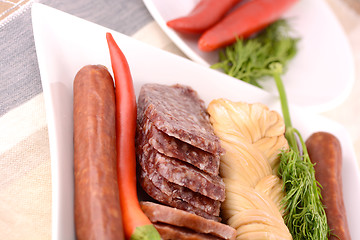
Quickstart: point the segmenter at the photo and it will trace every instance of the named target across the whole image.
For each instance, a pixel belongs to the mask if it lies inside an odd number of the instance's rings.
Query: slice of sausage
[[[209,175],[205,172],[198,169],[191,165],[179,160],[164,155],[159,152],[150,144],[148,142],[145,135],[140,131],[138,131],[137,142],[137,153],[139,162],[144,168],[146,163],[148,168],[152,168],[165,179],[170,182],[189,189],[216,201],[224,201],[225,197],[225,185],[220,176]]]
[[[218,176],[213,176],[209,175],[204,172],[198,170],[190,165],[183,164],[183,163],[175,159],[167,157],[157,152],[152,151],[149,156],[155,158],[155,163],[156,171],[162,176],[170,182],[183,186],[210,198],[219,201],[223,202],[225,199],[225,185],[222,179]]]
[[[162,193],[168,196],[173,199],[180,199],[185,202],[186,202],[196,208],[200,209],[205,212],[211,215],[219,216],[220,212],[221,203],[220,201],[216,201],[200,194],[192,191],[191,190],[176,184],[169,182],[159,174],[155,171],[146,167],[146,164],[140,163],[141,166],[145,166],[142,169],[154,186],[159,189]]]
[[[79,70],[74,80],[74,103],[73,107],[74,129],[74,164],[75,186],[75,216],[76,234],[78,240],[105,239],[124,239],[117,181],[116,162],[115,107],[115,93],[113,80],[107,69],[103,66],[99,65],[88,65]]]
[[[236,230],[233,228],[225,224],[206,219],[197,215],[178,209],[159,204],[154,203],[150,202],[140,202],[141,207],[144,212],[149,218],[153,223],[163,223],[171,225],[178,227],[183,227],[194,231],[199,233],[208,234],[225,239],[235,239],[236,235]]]
[[[219,175],[220,158],[220,154],[212,154],[195,147],[174,137],[169,136],[163,132],[157,129],[147,117],[143,117],[143,121],[141,124],[143,133],[146,137],[151,145],[158,151],[163,154],[169,157],[175,158],[188,163],[196,167],[201,170],[206,172],[211,175]]]
[[[153,224],[156,229],[157,229],[163,240],[172,240],[176,239],[187,240],[222,240],[222,238],[216,237],[209,234],[204,234],[195,232],[185,228],[182,228],[171,225],[159,223],[155,223]]]
[[[140,171],[139,181],[141,185],[141,186],[144,190],[149,196],[157,201],[175,208],[183,210],[211,220],[219,222],[221,221],[221,218],[207,213],[201,209],[194,206],[180,199],[169,196],[165,194],[158,188],[157,188],[149,178],[147,173],[143,171]]]
[[[215,135],[206,110],[204,101],[200,99],[198,93],[188,86],[177,84],[172,86],[157,84],[144,84],[140,91],[138,101],[138,121],[142,121],[143,116],[149,118],[156,128],[168,135],[174,137],[191,145],[213,154],[221,154],[223,150],[221,149],[219,138]]]
[[[342,184],[342,154],[340,142],[334,135],[326,132],[318,132],[313,134],[307,139],[306,144],[310,159],[314,164],[316,180],[321,184],[322,188],[321,192],[323,205],[324,204],[331,235],[329,239],[336,239],[347,240],[351,239],[349,231],[343,197]]]
[[[173,183],[168,181],[156,171],[155,158],[148,156],[150,149],[153,149],[146,138],[147,137],[140,130],[137,139],[137,160],[143,171],[147,174],[147,178],[153,183],[153,185],[166,195],[172,198],[176,199],[180,199],[201,210],[207,213],[215,216],[219,216],[221,204],[221,202],[214,200],[199,193],[193,191],[185,187]]]

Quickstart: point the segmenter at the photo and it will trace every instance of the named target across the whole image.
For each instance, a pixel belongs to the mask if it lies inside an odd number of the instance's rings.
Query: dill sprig
[[[329,228],[325,211],[322,203],[321,188],[315,177],[315,171],[314,166],[309,157],[306,146],[302,137],[298,130],[293,127],[291,122],[285,90],[280,76],[282,73],[282,67],[280,63],[273,63],[270,67],[273,71],[273,76],[275,80],[279,94],[286,130],[285,135],[289,144],[289,149],[280,153],[280,162],[279,173],[284,183],[283,187],[286,193],[282,203],[286,214],[284,220],[294,240],[310,239],[319,240],[327,239],[329,235]]]
[[[284,220],[292,235],[294,240],[301,239],[316,239],[320,240],[328,238],[328,228],[327,221],[324,209],[319,199],[321,195],[320,194],[319,186],[314,179],[313,164],[307,160],[308,156],[299,157],[299,153],[291,148],[287,151],[281,153],[280,164],[280,174],[284,182],[284,187],[286,191],[286,195],[282,202],[286,213]]]
[[[269,69],[270,64],[274,62],[280,62],[285,69],[287,62],[295,56],[297,52],[297,43],[299,39],[290,36],[290,27],[285,19],[280,19],[267,27],[264,31],[253,37],[245,40],[243,39],[239,39],[233,44],[228,46],[223,50],[219,52],[219,62],[210,67],[214,69],[222,69],[226,74],[256,86],[261,87],[258,80],[271,75],[272,73]]]

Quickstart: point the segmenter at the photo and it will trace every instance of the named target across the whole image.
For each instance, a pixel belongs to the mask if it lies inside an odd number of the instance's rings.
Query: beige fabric
[[[50,239],[51,235],[51,185],[50,158],[47,127],[45,125],[40,128],[0,155],[1,159],[9,165],[0,167],[0,227],[1,239]]]
[[[44,101],[42,93],[21,106],[12,110],[0,119],[0,131],[5,134],[0,135],[0,190],[0,233],[1,239],[51,239],[51,185],[50,158],[48,136],[44,106]]]
[[[29,2],[31,2],[31,0],[0,0],[0,20],[1,20],[9,16],[14,13],[21,7],[25,4]]]

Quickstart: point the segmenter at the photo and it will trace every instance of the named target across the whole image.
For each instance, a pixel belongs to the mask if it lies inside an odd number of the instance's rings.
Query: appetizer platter
[[[74,164],[74,142],[75,138],[74,119],[79,111],[74,102],[85,98],[74,95],[74,91],[84,91],[84,87],[73,82],[85,77],[77,75],[84,66],[102,65],[106,67],[89,67],[85,72],[89,73],[89,68],[106,74],[108,81],[113,74],[116,80],[117,73],[112,71],[113,59],[110,58],[106,35],[110,33],[126,57],[133,81],[136,98],[140,107],[141,125],[145,137],[159,135],[157,131],[149,133],[147,129],[153,129],[146,118],[150,119],[156,127],[167,134],[184,135],[179,133],[178,123],[172,123],[160,109],[168,109],[174,116],[179,112],[184,112],[183,107],[178,110],[170,106],[177,106],[170,99],[190,105],[202,104],[207,108],[217,136],[227,137],[222,125],[217,124],[220,111],[215,106],[231,106],[225,109],[255,107],[259,112],[272,113],[270,120],[279,119],[281,108],[279,98],[265,91],[183,58],[152,47],[111,30],[41,4],[35,3],[32,8],[34,34],[45,101],[49,135],[52,172],[52,239],[76,239],[74,213],[75,179],[73,170],[79,167]],[[358,202],[360,198],[360,177],[354,150],[349,135],[344,127],[333,121],[314,114],[290,104],[290,112],[293,126],[297,128],[304,139],[308,139],[313,133],[323,131],[330,133],[340,140],[342,151],[342,190],[350,234],[354,240],[360,237],[360,230],[356,228],[357,217],[360,213]],[[218,165],[207,165],[189,160],[188,164],[194,165],[206,173],[192,174],[200,170],[180,164],[178,169],[193,169],[190,173],[196,177],[209,174],[213,177],[206,177],[204,188],[197,186],[198,180],[191,183],[183,183],[187,188],[196,189],[200,195],[209,197],[208,201],[223,201],[225,212],[220,216],[226,218],[231,212],[226,210],[231,201],[225,202],[222,181],[213,181],[218,175]],[[183,211],[179,213],[168,200],[166,206],[147,202],[141,202],[141,207],[152,222],[163,221],[174,224],[174,219],[164,219],[164,212],[196,221],[201,217]],[[213,234],[224,239],[229,239],[232,231],[216,222],[219,212],[218,207],[208,208],[217,204],[204,205],[194,202],[202,211],[201,222],[206,218],[212,218],[212,228],[206,230],[208,234]],[[182,140],[210,152],[216,156],[221,152],[212,135],[204,134],[204,140],[200,140],[190,135]],[[159,164],[156,171],[170,181],[177,182],[176,177],[160,167],[165,164]],[[150,146],[140,144],[141,148],[137,153],[146,158],[155,151],[146,149]],[[263,179],[258,175],[249,173],[248,178],[240,180],[254,186],[251,179]],[[272,161],[266,168],[266,177],[279,165]],[[182,100],[181,95],[172,95],[165,101],[171,92],[189,95],[193,100],[187,104],[188,99]],[[149,177],[151,168],[142,164],[143,178]],[[163,156],[154,158],[159,162],[173,161]],[[185,201],[193,201],[186,197],[185,190],[178,197]],[[223,176],[234,175],[231,169],[223,170]],[[158,228],[168,232],[169,226],[159,224]],[[284,124],[282,124],[279,135],[284,135]],[[141,183],[146,192],[146,184],[146,180]],[[225,177],[224,182],[233,181]],[[166,151],[160,147],[156,151]],[[255,200],[248,204],[258,204]],[[139,197],[140,202],[147,199]],[[214,186],[209,188],[210,181]],[[163,204],[164,200],[156,199]],[[161,120],[160,126],[156,120]],[[224,103],[221,99],[228,99]],[[193,119],[186,119],[182,123]],[[153,104],[158,101],[162,104]],[[186,107],[186,111],[192,111]]]
[[[350,93],[354,80],[354,64],[350,46],[341,26],[325,0],[301,0],[296,2],[281,16],[288,20],[294,35],[300,38],[299,44],[299,50],[297,54],[290,64],[288,70],[284,76],[284,84],[287,90],[289,101],[294,104],[302,107],[317,113],[329,110],[342,103]],[[180,1],[172,0],[144,0],[143,2],[161,28],[174,43],[192,60],[204,66],[209,66],[219,62],[219,50],[209,52],[201,51],[198,46],[199,34],[185,34],[168,27],[167,22],[174,19],[185,16],[191,12],[200,1],[196,0],[184,0]],[[262,84],[264,90],[277,95],[276,85],[271,81],[263,81]]]

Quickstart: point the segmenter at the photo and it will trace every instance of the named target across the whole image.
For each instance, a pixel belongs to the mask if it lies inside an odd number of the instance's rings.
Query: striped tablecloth
[[[33,0],[0,0],[0,239],[51,239],[51,183],[50,160],[48,136],[44,102],[33,37],[30,10]],[[44,0],[39,2],[115,30],[176,54],[183,55],[171,42],[154,21],[141,0],[81,0],[77,1],[67,0],[58,1],[54,0]],[[356,81],[352,92],[348,99],[340,106],[333,110],[322,114],[341,123],[347,128],[351,135],[358,159],[360,159],[360,18],[358,0],[348,0],[344,2],[340,0],[327,0],[341,22],[352,46],[356,65]]]

